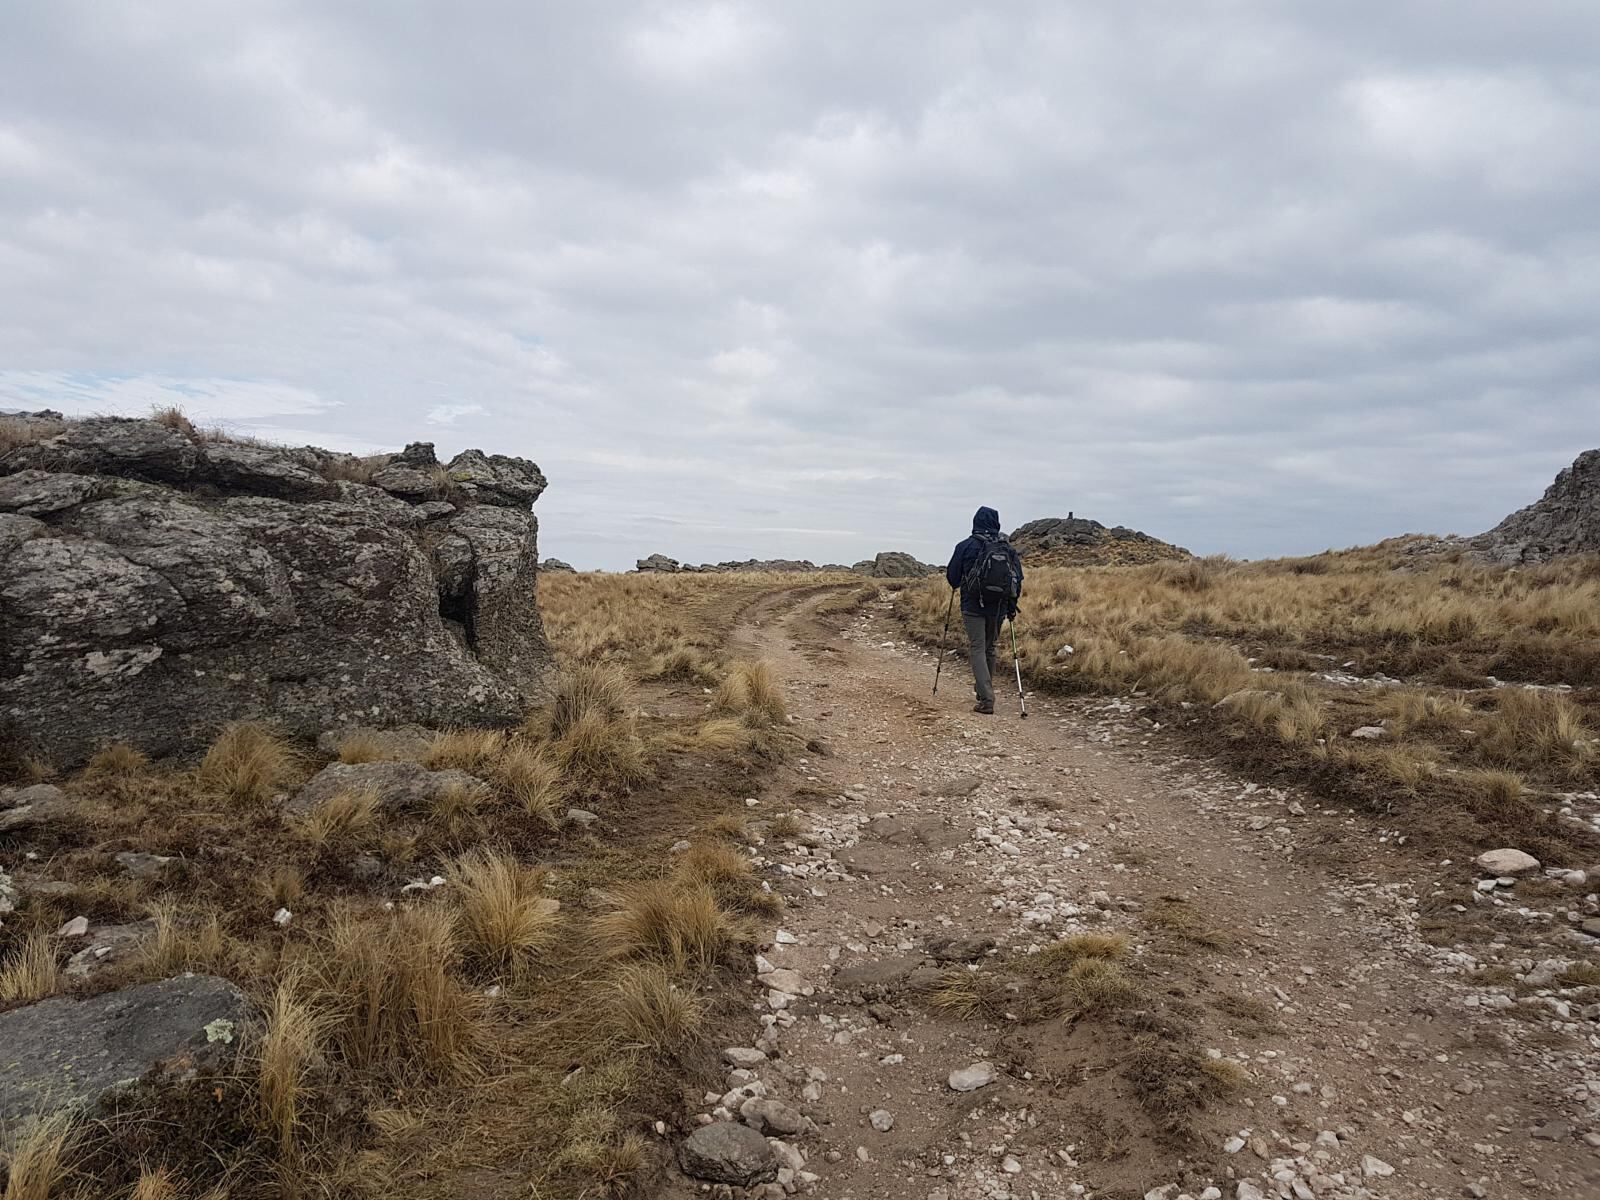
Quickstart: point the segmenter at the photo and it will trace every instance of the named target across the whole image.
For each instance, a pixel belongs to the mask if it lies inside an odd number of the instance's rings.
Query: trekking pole
[[[1013,648],[1014,662],[1022,719],[1027,719],[1026,700],[1022,682],[1015,630],[1015,618],[1014,613],[1009,619]]]
[[[936,697],[940,677],[945,646],[956,591],[953,587],[947,605],[947,612],[940,643],[939,658],[933,689],[933,693]]]

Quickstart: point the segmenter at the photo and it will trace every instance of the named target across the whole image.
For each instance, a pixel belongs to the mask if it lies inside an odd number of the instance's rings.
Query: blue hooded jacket
[[[947,569],[947,581],[953,589],[961,589],[961,610],[964,615],[991,616],[992,609],[985,606],[980,595],[964,586],[966,573],[976,559],[985,551],[987,544],[998,541],[1009,551],[1017,582],[1017,595],[1021,596],[1023,575],[1019,557],[1001,535],[998,511],[986,506],[978,508],[973,519],[972,535],[957,544]],[[1015,606],[1010,610],[999,615],[1006,617],[1013,615]]]

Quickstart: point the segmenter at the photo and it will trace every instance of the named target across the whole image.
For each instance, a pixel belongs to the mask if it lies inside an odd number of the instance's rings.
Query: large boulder
[[[1071,512],[1066,518],[1043,518],[1025,523],[1011,533],[1008,540],[1027,563],[1034,566],[1129,565],[1170,560],[1186,560],[1194,557],[1185,549],[1165,542],[1147,533],[1123,526],[1107,527],[1094,519],[1078,518]]]
[[[1581,453],[1572,465],[1561,471],[1539,501],[1506,517],[1497,527],[1470,540],[1469,545],[1482,558],[1501,563],[1543,562],[1559,555],[1600,552],[1600,448]]]
[[[636,571],[642,573],[677,573],[681,569],[678,561],[661,554],[651,554],[645,558],[636,560]]]
[[[461,455],[462,479],[452,481],[424,442],[371,469],[374,486],[346,478],[348,465],[324,452],[195,440],[158,422],[105,419],[72,424],[63,433],[0,456],[0,717],[54,761],[71,766],[107,740],[125,740],[156,754],[197,750],[229,719],[266,718],[301,736],[348,724],[510,724],[545,693],[551,659],[537,605],[537,522],[528,505],[544,484],[534,464],[501,456]]]
[[[86,1000],[52,998],[0,1014],[0,1058],[0,1128],[27,1117],[55,1112],[89,1110],[153,1072],[175,1074],[234,1061],[252,1014],[247,999],[233,984],[216,977],[190,975],[117,990]]]
[[[921,562],[907,552],[880,552],[872,559],[859,562],[852,568],[855,573],[875,578],[919,578],[939,573],[942,568]]]

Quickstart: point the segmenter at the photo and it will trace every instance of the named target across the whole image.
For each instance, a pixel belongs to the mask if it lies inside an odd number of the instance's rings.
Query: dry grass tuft
[[[1130,943],[1128,936],[1121,933],[1080,933],[1070,935],[1044,948],[1027,961],[1035,971],[1050,973],[1068,967],[1083,959],[1117,960],[1125,955]]]
[[[177,1200],[180,1191],[169,1170],[165,1166],[143,1169],[128,1196],[128,1200]]]
[[[695,731],[692,743],[694,748],[709,755],[736,753],[750,748],[755,743],[755,736],[751,729],[740,720],[729,717],[712,717],[701,723]]]
[[[265,726],[254,722],[239,722],[227,726],[210,747],[200,765],[197,777],[203,786],[235,800],[248,803],[265,803],[277,792],[290,786],[299,779],[302,767],[300,756],[280,737]]]
[[[402,1080],[460,1074],[475,1066],[483,1035],[481,1000],[466,990],[450,971],[461,957],[452,914],[439,909],[411,908],[367,915],[348,908],[336,912],[316,960],[316,996],[319,1007],[332,1014],[330,1044],[352,1067],[376,1077]]]
[[[466,729],[440,733],[429,745],[422,759],[422,765],[431,770],[458,769],[474,774],[486,774],[505,748],[506,736],[502,731]]]
[[[291,863],[279,863],[263,874],[260,881],[260,891],[275,911],[280,908],[296,908],[306,895],[306,880],[304,872],[296,865]]]
[[[715,704],[719,710],[739,715],[747,722],[770,725],[782,723],[787,715],[786,703],[770,666],[761,661],[742,661],[734,664],[718,689]]]
[[[562,768],[547,752],[524,741],[509,744],[494,762],[488,774],[527,814],[552,827],[559,824],[562,807],[567,795],[567,787]]]
[[[13,1139],[1,1151],[6,1169],[3,1200],[47,1200],[58,1194],[67,1174],[67,1153],[74,1137],[74,1129],[70,1117],[54,1115],[24,1125],[10,1135]]]
[[[1546,770],[1576,778],[1592,768],[1596,756],[1595,735],[1584,723],[1580,711],[1568,697],[1558,693],[1522,688],[1504,688],[1498,693],[1495,713],[1487,722],[1479,744],[1481,752],[1492,762],[1515,769]]]
[[[644,881],[618,891],[615,909],[596,918],[593,927],[596,943],[613,956],[652,958],[678,971],[710,968],[729,955],[741,941],[741,931],[719,905],[712,889],[702,882]]]
[[[1126,1006],[1138,996],[1138,989],[1121,965],[1107,957],[1080,957],[1070,965],[1061,981],[1058,996],[1060,1009],[1068,1019],[1105,1014],[1116,1011]]]
[[[100,778],[127,778],[141,775],[149,765],[149,757],[133,747],[121,742],[108,745],[97,751],[87,763],[84,771],[85,777]]]
[[[1142,914],[1143,921],[1153,929],[1181,941],[1213,949],[1226,949],[1237,941],[1232,934],[1215,926],[1184,900],[1174,897],[1162,897]]]
[[[626,675],[617,667],[603,664],[586,664],[575,667],[564,673],[559,682],[548,714],[549,732],[555,739],[563,737],[590,718],[600,717],[598,724],[609,726],[632,712],[636,705],[633,687]]]
[[[34,934],[27,937],[0,967],[0,1004],[29,1004],[56,994],[61,989],[62,981],[52,940],[45,934]]]
[[[710,835],[741,841],[746,841],[749,837],[748,820],[738,813],[724,813],[713,818],[704,826]]]
[[[650,777],[651,767],[646,747],[636,732],[631,718],[611,718],[593,708],[575,721],[551,745],[552,752],[567,774],[585,780],[590,787],[627,786],[643,782]]]
[[[354,765],[383,761],[388,755],[383,743],[371,735],[353,734],[341,739],[338,744],[338,761],[343,764]]]
[[[480,828],[481,814],[490,797],[485,789],[477,784],[452,782],[440,789],[433,799],[433,817],[443,827],[450,837],[459,841],[477,832]]]
[[[619,971],[611,985],[609,1011],[624,1042],[657,1055],[679,1050],[699,1038],[705,1015],[704,1004],[691,988],[679,984],[663,966],[645,963],[626,967]]]
[[[1018,989],[1014,982],[986,971],[956,967],[945,971],[931,997],[932,1005],[965,1020],[980,1018],[987,1020],[1003,1020],[1009,1005],[1017,1003]]]
[[[185,915],[173,899],[165,898],[150,905],[149,912],[155,923],[154,934],[140,947],[141,974],[153,978],[162,978],[186,970],[202,971],[222,964],[231,947],[215,913]]]
[[[198,442],[202,440],[201,432],[181,408],[173,406],[155,408],[149,415],[150,420],[186,437],[191,441]]]
[[[1585,962],[1574,964],[1563,971],[1558,977],[1558,982],[1564,987],[1600,987],[1600,964]]]
[[[467,959],[496,971],[518,971],[555,942],[559,930],[558,904],[544,895],[543,887],[547,874],[543,868],[526,866],[505,854],[483,849],[460,856],[448,868],[458,907],[460,933]]]
[[[320,849],[360,842],[377,828],[380,797],[376,790],[370,787],[341,792],[330,798],[303,818],[299,826],[302,837]]]
[[[0,456],[26,445],[30,445],[49,439],[65,431],[69,423],[64,420],[40,419],[9,415],[0,415]]]
[[[279,983],[266,1009],[266,1027],[256,1050],[259,1119],[272,1136],[282,1160],[295,1159],[307,1094],[307,1079],[318,1058],[331,1023],[327,1015],[319,1013],[302,997],[303,979],[296,973]]]

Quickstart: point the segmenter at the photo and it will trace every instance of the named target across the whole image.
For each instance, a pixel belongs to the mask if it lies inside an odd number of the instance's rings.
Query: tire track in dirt
[[[766,596],[749,610],[738,643],[770,662],[786,685],[796,729],[827,749],[789,764],[752,816],[800,809],[805,833],[768,836],[758,853],[791,906],[761,965],[792,973],[755,992],[751,1042],[770,1056],[706,1105],[729,1116],[752,1092],[802,1113],[815,1129],[783,1143],[788,1187],[826,1197],[925,1198],[1185,1195],[1363,1197],[1600,1195],[1600,1156],[1577,1136],[1600,1130],[1596,1051],[1569,1028],[1539,1026],[1465,1002],[1473,987],[1417,933],[1427,882],[1400,875],[1370,821],[1295,794],[1265,789],[1169,751],[1118,702],[1030,699],[1030,720],[1017,721],[1014,695],[993,719],[972,714],[960,662],[931,698],[932,656],[901,643],[884,601],[837,632],[816,615],[819,594]],[[1152,1037],[1191,1039],[1197,1053],[1238,1062],[1249,1075],[1242,1091],[1191,1114],[1188,1138],[1159,1129],[1129,1036],[1099,1019],[1013,1020],[1004,1003],[965,1020],[930,1003],[930,990],[957,970],[983,974],[1073,931],[1126,931],[1143,994],[1135,1006],[1166,1014]],[[950,1072],[982,1061],[994,1064],[996,1081],[969,1093],[951,1089]],[[1318,844],[1362,845],[1360,865],[1339,873],[1317,861]],[[663,1195],[690,1195],[698,1186],[679,1179]]]

